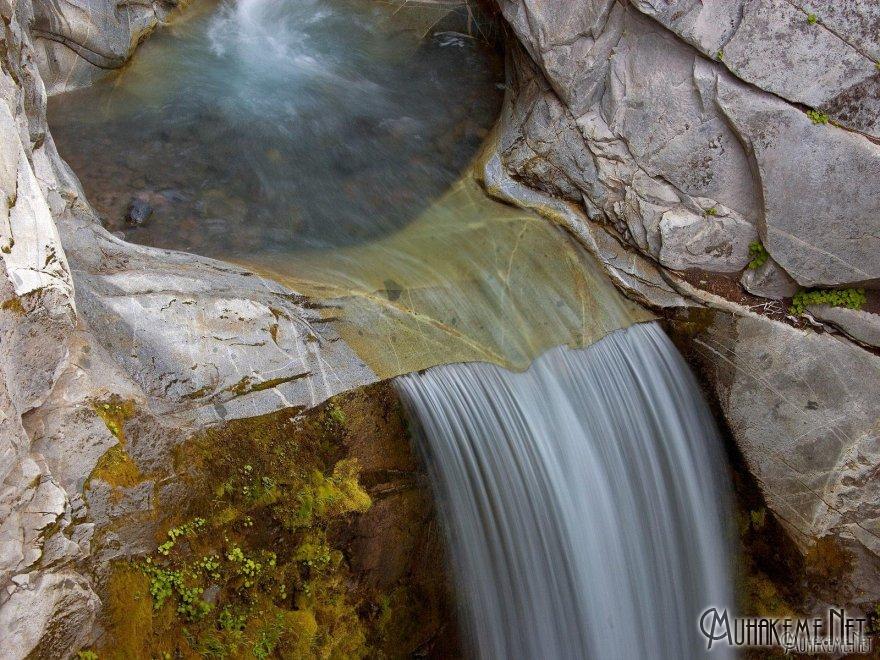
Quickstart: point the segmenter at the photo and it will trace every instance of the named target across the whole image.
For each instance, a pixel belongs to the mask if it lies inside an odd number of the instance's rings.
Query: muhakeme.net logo
[[[788,653],[819,654],[870,654],[872,638],[868,634],[868,618],[864,616],[849,616],[843,608],[829,610],[824,617],[805,618],[785,617],[780,618],[762,617],[734,617],[724,608],[711,608],[702,613],[699,623],[700,630],[706,639],[708,651],[722,645],[741,648],[752,647],[777,647]]]

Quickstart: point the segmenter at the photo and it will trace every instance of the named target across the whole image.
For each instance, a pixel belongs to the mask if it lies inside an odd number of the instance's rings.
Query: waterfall
[[[400,378],[397,384],[413,423],[415,437],[432,478],[452,560],[468,650],[482,658],[696,658],[707,652],[697,624],[701,612],[711,606],[730,606],[729,491],[718,434],[692,375],[668,338],[656,324],[641,324],[611,334],[585,350],[558,348],[545,353],[524,373],[514,373],[486,363],[442,366]]]

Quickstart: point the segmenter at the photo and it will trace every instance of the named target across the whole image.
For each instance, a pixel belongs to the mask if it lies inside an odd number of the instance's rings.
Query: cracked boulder
[[[790,102],[821,109],[848,128],[876,137],[880,136],[880,71],[876,65],[880,58],[880,6],[872,0],[850,0],[846,2],[824,2],[812,0],[633,0],[632,5],[653,18],[710,58],[718,60],[737,77]]]
[[[184,253],[132,245],[120,240],[88,220],[71,220],[61,223],[77,289],[78,310],[111,357],[144,392],[155,414],[179,414],[199,426],[212,422],[260,415],[284,407],[313,407],[336,393],[377,380],[375,375],[334,332],[311,302],[274,282],[228,264]]]
[[[807,559],[807,570],[823,568],[809,565],[817,547],[833,545],[841,555],[838,572],[827,582],[821,595],[830,602],[867,604],[880,592],[880,482],[876,477],[880,458],[880,406],[880,358],[834,336],[802,330],[752,314],[718,314],[706,331],[695,338],[693,345],[717,391],[721,407],[749,467],[771,508]]]

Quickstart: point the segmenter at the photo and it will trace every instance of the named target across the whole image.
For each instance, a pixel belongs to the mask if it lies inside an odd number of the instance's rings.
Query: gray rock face
[[[880,315],[863,311],[825,305],[815,305],[808,308],[809,313],[816,319],[837,329],[856,341],[869,346],[880,347]]]
[[[35,52],[43,80],[50,94],[66,91],[87,85],[108,71],[123,66],[138,44],[167,14],[177,4],[176,0],[136,2],[109,0],[78,0],[74,2],[51,2],[47,0],[34,0],[31,34],[34,39]]]
[[[730,273],[746,266],[741,247],[757,234],[775,261],[802,286],[876,285],[878,270],[876,238],[880,233],[880,146],[865,135],[832,125],[815,124],[801,109],[779,97],[780,90],[757,76],[741,76],[725,52],[723,63],[714,59],[718,46],[732,41],[761,2],[616,2],[612,0],[580,0],[569,3],[540,3],[527,0],[508,0],[498,3],[528,54],[512,53],[515,90],[504,118],[501,160],[514,177],[528,185],[582,204],[591,220],[610,224],[625,240],[647,256],[672,269],[700,268]],[[832,71],[816,80],[816,89],[827,89],[848,72],[834,72],[836,50],[816,48],[797,56],[815,70]],[[840,88],[836,93],[876,121],[871,93]],[[752,70],[764,66],[767,80],[779,81],[778,60],[768,51],[751,61]],[[804,17],[804,27],[842,42],[827,27],[807,23],[806,14],[784,2]],[[866,85],[880,74],[873,62],[846,45],[870,66]],[[725,209],[731,219],[720,223],[705,211]],[[757,34],[743,32],[739,40],[753,39],[754,51],[760,51]],[[855,18],[842,19],[858,31]],[[665,238],[660,226],[666,213]],[[705,226],[693,216],[706,216]],[[808,87],[801,79],[794,87]]]
[[[880,278],[880,231],[880,146],[862,136],[830,125],[815,125],[803,112],[780,100],[764,95],[759,97],[740,85],[725,84],[719,85],[718,98],[720,106],[753,156],[764,202],[763,218],[759,225],[765,247],[779,265],[803,286],[842,285],[856,283],[870,283]]]
[[[146,395],[155,414],[183,414],[198,425],[222,420],[254,416],[288,406],[311,407],[339,392],[377,380],[375,374],[363,364],[304,298],[269,280],[227,264],[187,254],[133,245],[123,242],[86,219],[68,219],[60,222],[77,287],[78,310],[113,360]]]
[[[880,133],[880,73],[875,65],[878,60],[877,36],[880,23],[880,11],[871,0],[850,0],[846,2],[813,2],[798,0],[683,0],[676,1],[633,0],[632,5],[656,20],[709,57],[721,61],[737,77],[786,100],[823,110],[846,127],[876,136]]]
[[[741,284],[750,293],[757,296],[772,299],[779,299],[792,297],[797,292],[799,287],[795,281],[770,258],[763,265],[756,269],[746,269],[741,279]]]
[[[717,272],[740,271],[749,261],[749,245],[757,236],[755,227],[730,210],[717,211],[713,206],[713,214],[709,217],[681,209],[675,209],[664,212],[660,219],[659,228],[661,246],[657,258],[662,265],[673,270],[684,270],[695,267]]]

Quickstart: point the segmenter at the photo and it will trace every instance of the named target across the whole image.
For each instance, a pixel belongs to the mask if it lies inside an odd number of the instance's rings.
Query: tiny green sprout
[[[807,15],[807,23],[810,25],[814,25],[816,24],[818,19],[816,15],[816,14],[811,13]]]
[[[769,254],[760,241],[753,241],[749,246],[749,257],[751,259],[747,267],[752,270],[756,270],[765,264],[769,258]]]
[[[820,111],[816,110],[809,110],[805,113],[811,121],[815,124],[819,125],[823,125],[828,124],[829,120],[828,115]]]
[[[716,207],[712,207],[710,208],[705,210],[705,214],[708,216],[717,216],[718,211]]]
[[[718,61],[723,61],[724,55],[723,49],[721,49],[717,51],[716,58]]]

